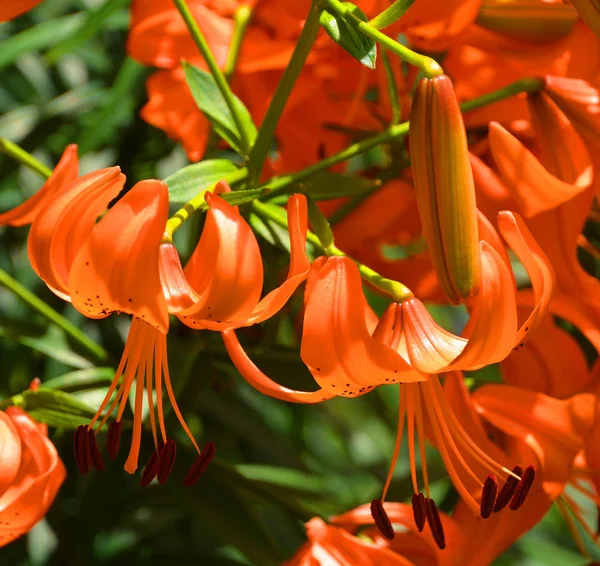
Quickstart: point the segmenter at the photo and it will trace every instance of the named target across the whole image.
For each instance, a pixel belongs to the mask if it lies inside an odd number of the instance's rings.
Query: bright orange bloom
[[[383,564],[393,566],[414,566],[413,562],[386,548],[378,546],[356,537],[336,525],[329,525],[319,518],[313,518],[306,525],[307,536],[309,540],[301,547],[293,558],[285,562],[283,566],[313,566],[348,565],[377,566]]]
[[[307,226],[307,211],[306,198],[302,195],[293,195],[288,202],[288,217],[290,240],[290,266],[286,280],[264,297],[260,298],[264,282],[262,259],[256,238],[252,230],[237,208],[229,204],[216,194],[207,192],[205,198],[209,208],[201,237],[183,272],[177,252],[172,243],[161,244],[161,277],[170,312],[178,316],[183,323],[194,329],[224,330],[259,323],[271,317],[281,309],[296,289],[308,276],[310,265],[305,249]],[[231,191],[229,187],[223,182],[217,185],[217,192]]]
[[[65,468],[54,446],[47,436],[47,427],[37,423],[17,407],[9,407],[4,412],[0,411],[0,489],[0,548],[26,533],[46,514],[66,476]]]
[[[20,205],[9,211],[0,214],[0,225],[20,226],[32,223],[40,210],[49,204],[55,193],[78,177],[78,168],[77,145],[71,144],[65,150],[60,160],[53,171],[51,175],[40,189],[31,197]]]
[[[0,7],[0,22],[7,21],[12,19],[30,10],[42,1],[40,0],[2,0]]]

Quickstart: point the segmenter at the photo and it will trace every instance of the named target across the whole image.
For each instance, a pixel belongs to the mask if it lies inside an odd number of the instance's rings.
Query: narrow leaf
[[[229,108],[211,74],[183,61],[182,64],[187,84],[197,105],[211,122],[217,134],[225,140],[236,151],[242,155],[247,155],[250,147],[245,145]],[[258,134],[249,112],[240,99],[234,96],[234,100],[250,145],[252,145]]]
[[[389,26],[394,23],[403,16],[410,7],[411,7],[415,0],[398,0],[374,18],[369,21],[369,25],[378,30],[381,30]]]
[[[22,401],[19,405],[36,420],[51,426],[68,428],[73,429],[80,425],[88,423],[95,413],[95,409],[84,403],[74,396],[62,391],[41,388],[36,391],[28,390],[22,393]]]
[[[325,9],[321,14],[320,19],[320,23],[331,38],[355,58],[368,68],[374,69],[376,61],[377,47],[374,40],[363,35],[351,25],[341,15],[333,15]],[[349,2],[343,2],[344,6],[357,17],[367,23],[368,19],[360,9]]]
[[[324,248],[326,249],[333,244],[333,234],[329,223],[319,208],[315,203],[313,199],[308,196],[308,214],[309,220],[312,230],[316,235]]]
[[[213,160],[208,160],[193,164],[183,168],[169,176],[165,180],[169,188],[169,200],[173,203],[185,203],[195,196],[215,183],[227,175],[237,170],[237,167],[230,161],[223,159],[215,159]]]

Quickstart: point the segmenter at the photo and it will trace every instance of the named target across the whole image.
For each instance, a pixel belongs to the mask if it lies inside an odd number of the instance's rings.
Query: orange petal
[[[21,442],[17,431],[12,421],[6,413],[0,411],[0,461],[3,463],[0,467],[0,497],[11,485],[17,476],[20,464],[21,456]]]
[[[178,251],[172,243],[163,242],[160,246],[159,253],[159,265],[161,282],[164,294],[170,314],[177,314],[191,307],[201,299],[190,286],[183,271]]]
[[[489,131],[489,139],[494,160],[506,185],[519,204],[521,210],[526,217],[533,217],[540,213],[557,207],[575,197],[589,187],[592,180],[592,171],[590,167],[573,183],[567,183],[549,173],[528,149],[518,140],[498,123],[491,121]],[[563,143],[560,139],[555,143]]]
[[[4,213],[0,214],[0,225],[22,226],[27,224],[31,224],[40,210],[47,205],[53,194],[69,183],[77,178],[78,172],[78,166],[77,145],[71,144],[65,150],[54,170],[51,175],[40,189],[31,197],[20,205],[11,210]]]
[[[514,344],[520,344],[527,333],[534,330],[545,315],[555,284],[555,276],[547,257],[535,240],[523,221],[518,215],[508,211],[504,211],[498,214],[498,227],[505,240],[524,266],[529,276],[534,294],[535,306],[524,324],[520,327]]]
[[[8,21],[28,11],[41,2],[41,0],[3,0],[0,6],[0,22]]]
[[[333,397],[333,393],[324,392],[321,388],[313,392],[304,392],[295,390],[279,385],[263,373],[250,359],[239,342],[234,330],[227,330],[222,332],[222,337],[231,360],[242,376],[249,384],[260,392],[271,397],[286,401],[298,403],[316,403],[324,401]]]
[[[566,400],[556,399],[543,394],[506,385],[488,384],[476,390],[472,397],[478,411],[485,419],[508,435],[522,442],[534,452],[541,468],[544,489],[550,498],[554,498],[561,493],[570,476],[572,463],[578,452],[584,447],[584,443],[593,426],[595,413],[595,396],[591,394],[576,395]]]
[[[56,451],[55,447],[45,435],[41,433],[36,423],[20,409],[11,406],[6,412],[15,424],[22,442],[22,454],[19,472],[10,488],[0,496],[0,546],[7,544],[28,531],[46,514],[66,476],[65,468]]]
[[[319,273],[307,302],[305,313],[301,347],[301,356],[316,380],[325,390],[340,396],[352,396],[364,393],[379,384],[423,380],[422,376],[412,371],[400,355],[370,335],[365,322],[365,298],[362,291],[361,277],[355,264],[347,257],[330,257]]]
[[[290,240],[290,264],[286,280],[278,287],[266,295],[253,310],[245,324],[255,324],[270,318],[282,308],[300,284],[308,277],[310,262],[306,253],[307,211],[307,204],[305,195],[295,194],[288,200],[288,221]]]
[[[34,270],[54,293],[66,300],[70,300],[67,282],[72,263],[81,246],[94,227],[98,217],[106,208],[111,200],[116,197],[122,188],[125,180],[118,167],[113,167],[94,172],[79,178],[56,192],[51,201],[36,217],[32,225],[28,241],[29,260]]]
[[[103,318],[115,310],[130,313],[166,333],[169,325],[167,306],[162,291],[159,273],[159,247],[168,216],[168,187],[163,181],[147,180],[138,183],[105,215],[85,241],[73,263],[69,278],[69,286],[74,307],[87,316],[94,318]]]
[[[208,192],[205,197],[210,208],[207,215],[201,238],[184,271],[189,284],[201,300],[192,306],[180,312],[178,316],[185,324],[193,328],[225,329],[218,323],[243,321],[248,317],[259,301],[263,283],[263,270],[261,254],[255,236],[247,222],[243,219],[236,207],[232,206],[218,196]]]

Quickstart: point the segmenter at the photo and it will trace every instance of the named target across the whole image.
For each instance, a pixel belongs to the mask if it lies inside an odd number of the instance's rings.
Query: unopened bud
[[[578,19],[576,10],[569,4],[544,0],[484,0],[481,7],[477,22],[481,26],[492,31],[517,39],[533,42],[543,42],[557,40],[570,33]]]
[[[424,234],[438,279],[449,301],[457,305],[464,299],[478,293],[480,264],[478,249],[478,231],[474,184],[470,163],[466,135],[462,116],[451,81],[447,76],[443,75],[430,79],[422,79],[418,86],[413,99],[410,122],[410,149],[416,196]]]

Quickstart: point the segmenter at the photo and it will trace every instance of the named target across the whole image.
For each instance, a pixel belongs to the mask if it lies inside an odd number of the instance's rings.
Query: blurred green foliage
[[[339,513],[378,496],[389,464],[396,428],[397,388],[388,386],[358,399],[335,399],[319,406],[292,405],[268,398],[251,389],[232,367],[217,333],[193,332],[174,321],[169,343],[171,372],[183,412],[200,442],[215,441],[218,457],[194,489],[183,488],[182,477],[195,456],[171,414],[169,420],[180,446],[173,476],[165,486],[139,487],[139,478],[122,471],[124,454],[104,472],[79,476],[73,461],[70,429],[51,428],[51,436],[68,468],[68,477],[50,514],[27,536],[0,551],[0,564],[11,566],[40,565],[72,566],[113,565],[271,565],[291,556],[304,539],[303,522],[313,516]],[[0,136],[8,137],[52,168],[69,142],[79,144],[83,172],[118,163],[126,174],[128,186],[148,177],[165,178],[188,163],[182,149],[139,118],[138,112],[145,101],[144,81],[151,71],[128,58],[125,49],[128,20],[128,0],[48,0],[17,20],[0,25]],[[0,267],[109,351],[110,359],[100,364],[67,337],[62,330],[20,302],[12,292],[0,287],[0,398],[22,393],[34,377],[74,398],[76,407],[98,407],[123,348],[129,318],[114,315],[102,321],[89,321],[52,294],[34,274],[26,256],[27,229],[1,228]],[[259,367],[282,384],[309,390],[315,385],[298,356],[297,298],[277,317],[240,335]],[[583,564],[557,512],[552,514],[496,563],[503,565],[556,566]],[[4,157],[0,157],[0,211],[23,201],[41,186],[42,178]],[[435,489],[444,510],[451,509],[450,484],[435,450],[428,457]],[[288,260],[287,252],[263,241],[263,250],[269,287]],[[407,458],[401,457],[388,499],[402,501],[411,496]],[[177,234],[182,253],[189,253],[202,220],[195,220]],[[448,324],[461,323],[465,313],[439,312]],[[141,453],[149,456],[151,448],[147,434]]]

